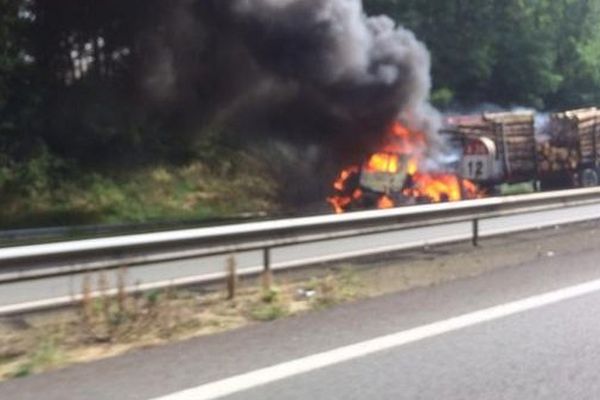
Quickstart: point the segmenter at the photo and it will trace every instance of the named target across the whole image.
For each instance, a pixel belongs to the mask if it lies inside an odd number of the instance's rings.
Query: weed
[[[360,282],[355,272],[349,269],[345,269],[338,273],[330,275],[320,280],[312,280],[312,290],[315,290],[316,295],[312,300],[313,307],[318,309],[330,307],[356,298],[360,295]]]
[[[31,353],[27,360],[19,365],[17,367],[13,375],[15,377],[24,377],[36,372],[41,372],[61,363],[64,357],[64,355],[57,345],[55,338],[46,338],[39,342],[38,346],[33,353]]]
[[[290,301],[288,297],[283,295],[282,291],[272,287],[271,289],[262,291],[259,296],[258,301],[252,302],[250,305],[249,315],[251,319],[261,321],[272,321],[289,315],[290,311]]]
[[[123,267],[112,275],[106,272],[85,276],[82,283],[82,297],[79,313],[72,315],[67,322],[50,321],[42,328],[36,327],[25,333],[19,331],[6,340],[5,348],[12,351],[0,358],[0,373],[5,377],[25,376],[50,369],[78,359],[81,350],[88,348],[106,349],[140,347],[150,344],[238,327],[252,321],[272,321],[305,311],[311,307],[327,307],[359,296],[359,279],[353,271],[345,270],[330,275],[323,279],[313,279],[303,284],[303,288],[315,292],[310,297],[300,301],[293,301],[298,286],[293,284],[261,291],[260,284],[253,288],[239,290],[234,301],[224,301],[221,293],[203,294],[172,288],[150,291],[140,295],[128,294],[125,285],[127,270]],[[23,350],[15,354],[14,350]]]
[[[262,303],[256,305],[251,309],[250,313],[250,317],[255,320],[260,321],[271,321],[282,318],[289,315],[289,310],[284,306],[280,304],[266,304]]]
[[[125,267],[121,267],[118,271],[117,276],[117,301],[118,307],[120,314],[125,314],[126,310],[127,293],[126,292],[126,281],[127,271]]]
[[[116,271],[116,294],[111,296],[109,278],[105,272],[99,273],[97,280],[97,298],[92,298],[91,278],[87,277],[83,282],[83,291],[79,324],[83,328],[79,330],[88,342],[95,343],[129,343],[139,341],[145,338],[153,338],[168,339],[181,332],[199,326],[201,321],[194,318],[197,306],[195,297],[182,295],[181,292],[172,287],[161,290],[150,291],[141,296],[133,296],[126,292],[126,279],[127,271],[124,267]]]
[[[92,319],[93,313],[93,302],[92,293],[91,278],[89,274],[87,274],[83,277],[82,288],[82,296],[81,307],[83,319],[83,324],[88,325]]]
[[[280,294],[281,294],[280,290],[276,288],[271,288],[268,290],[266,290],[262,292],[261,297],[261,301],[268,304],[272,304],[277,302],[280,298]]]
[[[146,292],[144,296],[146,300],[148,306],[151,307],[155,306],[158,302],[160,298],[160,291],[158,290],[151,290],[153,291]]]

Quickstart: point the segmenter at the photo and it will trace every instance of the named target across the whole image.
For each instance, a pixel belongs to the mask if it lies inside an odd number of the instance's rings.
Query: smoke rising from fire
[[[171,100],[175,108],[187,108],[193,119],[202,114],[202,124],[210,123],[215,117],[227,120],[246,135],[265,135],[269,138],[321,144],[334,153],[359,152],[376,145],[378,139],[394,120],[400,118],[412,128],[427,133],[433,143],[438,125],[438,116],[427,103],[430,87],[430,58],[426,48],[410,31],[398,26],[387,16],[366,16],[361,0],[202,0],[198,1],[180,0],[179,7],[171,13],[172,21],[166,35],[155,49],[160,58],[146,74],[147,85],[158,98]]]

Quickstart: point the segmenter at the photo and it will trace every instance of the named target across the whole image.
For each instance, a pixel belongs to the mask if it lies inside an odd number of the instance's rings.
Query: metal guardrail
[[[75,226],[31,228],[0,230],[0,249],[17,245],[25,245],[100,237],[137,234],[150,232],[196,228],[209,226],[251,222],[267,218],[269,214],[262,212],[255,213],[245,213],[222,218],[212,218],[195,220],[167,221],[156,221],[152,222]]]
[[[286,246],[398,231],[405,229],[468,221],[472,221],[473,231],[472,242],[477,246],[479,221],[483,219],[600,203],[600,188],[590,188],[477,200],[352,213],[348,214],[290,219],[175,231],[142,234],[7,248],[0,249],[0,282],[8,282],[88,271],[134,266],[163,261],[171,261],[259,250],[263,252],[264,270],[268,272],[271,267],[270,253],[272,249]]]

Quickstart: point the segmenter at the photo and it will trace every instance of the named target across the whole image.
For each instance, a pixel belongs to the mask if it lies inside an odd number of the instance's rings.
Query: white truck
[[[533,112],[516,112],[512,113],[486,113],[474,116],[468,116],[448,117],[444,131],[462,140],[462,154],[460,160],[459,171],[462,177],[471,181],[490,192],[498,185],[528,182],[534,182],[538,180],[537,149],[535,134],[535,116]]]

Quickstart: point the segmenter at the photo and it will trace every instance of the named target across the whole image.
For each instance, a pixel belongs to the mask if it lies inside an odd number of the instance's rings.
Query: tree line
[[[441,107],[458,106],[471,107],[485,101],[505,106],[526,106],[541,109],[553,109],[595,104],[600,100],[600,1],[588,0],[364,0],[369,13],[381,13],[390,15],[397,21],[413,30],[428,46],[432,54],[434,86],[433,98]]]
[[[38,0],[0,0],[0,169],[0,185],[11,166],[41,154],[48,154],[94,168],[107,162],[142,163],[162,159],[176,162],[211,153],[216,135],[207,135],[199,145],[193,132],[200,128],[181,117],[180,104],[157,104],[147,101],[142,87],[149,68],[161,69],[156,63],[157,42],[177,41],[179,32],[163,22],[176,3],[156,0],[64,0],[53,2]],[[386,14],[413,31],[429,47],[432,57],[433,103],[442,109],[468,109],[483,103],[551,109],[575,107],[600,103],[600,0],[363,0],[368,14]],[[187,49],[196,69],[211,61],[211,50],[218,46],[214,32],[192,38],[198,43],[198,52]]]

